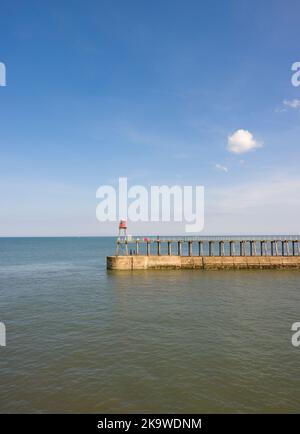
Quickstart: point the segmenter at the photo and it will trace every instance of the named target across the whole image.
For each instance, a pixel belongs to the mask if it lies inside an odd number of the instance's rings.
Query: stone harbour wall
[[[300,269],[300,256],[191,256],[163,255],[159,256],[155,255],[127,255],[122,256],[107,256],[107,269],[112,270],[131,270],[154,269],[201,269],[205,270],[232,269]]]

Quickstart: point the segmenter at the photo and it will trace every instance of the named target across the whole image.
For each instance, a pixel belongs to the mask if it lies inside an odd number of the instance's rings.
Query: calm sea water
[[[300,349],[291,345],[291,324],[300,320],[300,271],[168,271],[106,272],[104,259],[115,250],[112,238],[29,238],[24,239],[0,239],[0,321],[5,323],[7,331],[7,347],[0,347],[0,412],[269,412],[297,412],[300,408]]]

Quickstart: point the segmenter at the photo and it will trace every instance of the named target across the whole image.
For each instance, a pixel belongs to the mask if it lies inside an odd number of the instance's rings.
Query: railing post
[[[296,249],[295,248],[295,241],[292,241],[292,255],[295,256]]]
[[[182,256],[182,245],[181,241],[178,241],[178,256]]]
[[[201,241],[199,241],[199,256],[203,256],[203,242]]]
[[[289,242],[287,239],[285,243],[286,243],[286,251],[288,257],[290,254],[289,246]]]
[[[266,257],[268,253],[268,244],[266,240],[264,243],[264,253]]]
[[[229,243],[229,247],[230,253],[229,251],[230,256],[235,256],[235,243],[234,241],[230,241]]]
[[[274,241],[271,241],[271,256],[274,256]]]
[[[212,241],[209,241],[209,256],[213,256]]]
[[[136,241],[136,255],[139,255],[139,243],[140,242]]]
[[[253,253],[255,257],[257,254],[257,248],[256,241],[253,241]]]
[[[147,242],[147,254],[149,257],[150,253],[150,244],[151,243]]]
[[[159,239],[157,242],[157,255],[160,256],[161,252],[161,245]]]
[[[278,241],[276,241],[275,244],[275,248],[276,256],[279,256],[279,252]]]
[[[171,243],[172,242],[168,241],[168,255],[171,255]]]
[[[240,256],[243,256],[244,255],[243,248],[243,241],[240,241]]]
[[[192,241],[188,241],[188,256],[192,256]]]
[[[224,242],[225,241],[220,241],[219,250],[219,252],[220,256],[224,256],[225,255]]]
[[[284,241],[281,241],[282,249],[281,248],[282,254],[283,257],[285,255],[284,246]]]

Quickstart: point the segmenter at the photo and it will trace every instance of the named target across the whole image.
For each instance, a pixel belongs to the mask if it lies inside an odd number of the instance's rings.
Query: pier
[[[107,269],[120,270],[151,269],[267,269],[300,268],[300,236],[247,237],[227,236],[220,237],[216,236],[182,237],[131,237],[127,236],[117,238],[115,256],[107,256]]]

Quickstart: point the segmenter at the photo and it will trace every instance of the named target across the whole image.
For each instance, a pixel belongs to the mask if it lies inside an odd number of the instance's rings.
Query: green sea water
[[[146,412],[248,413],[257,412],[300,412],[300,348],[293,347],[291,325],[300,320],[300,271],[253,271],[209,271],[193,270],[110,272],[106,270],[106,256],[114,252],[114,238],[1,238],[0,243],[0,321],[6,325],[6,347],[0,347],[0,413],[73,412],[111,413]]]

